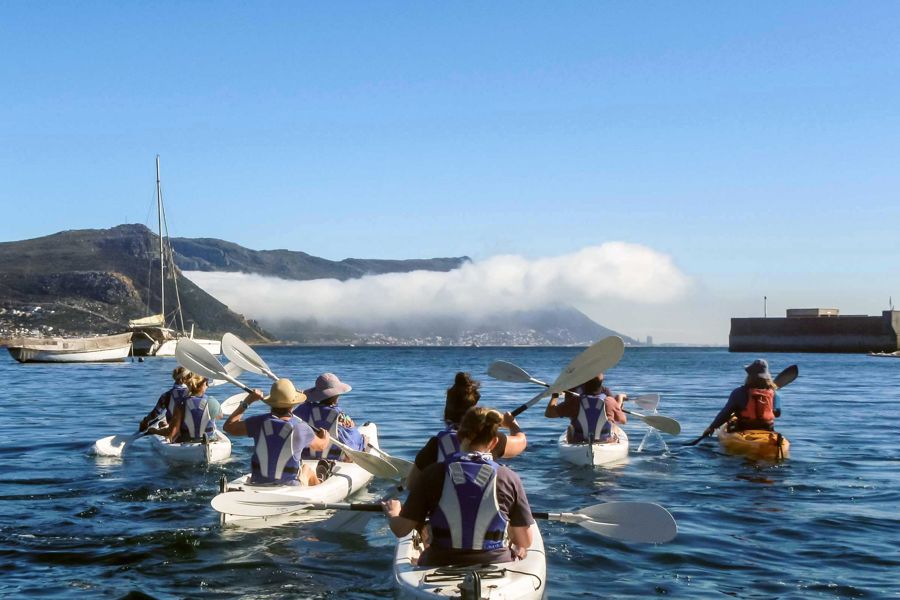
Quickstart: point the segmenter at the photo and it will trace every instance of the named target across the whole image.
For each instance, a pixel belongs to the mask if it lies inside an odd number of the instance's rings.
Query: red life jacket
[[[775,391],[771,389],[767,389],[747,388],[748,399],[744,407],[738,415],[739,419],[747,424],[764,424],[770,427],[774,425],[775,420],[774,409],[774,401]]]

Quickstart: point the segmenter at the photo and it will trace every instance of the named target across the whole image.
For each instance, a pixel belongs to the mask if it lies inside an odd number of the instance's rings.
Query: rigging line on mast
[[[169,261],[169,266],[172,273],[177,307],[177,314],[179,319],[180,327],[182,334],[186,333],[184,325],[183,313],[177,281],[177,267],[174,258],[174,251],[171,242],[165,212],[164,206],[161,202],[162,218],[163,227],[165,229],[167,257]]]

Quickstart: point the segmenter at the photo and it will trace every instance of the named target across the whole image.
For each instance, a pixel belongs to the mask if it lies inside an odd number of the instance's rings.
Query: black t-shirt
[[[428,467],[437,462],[438,450],[438,440],[437,436],[433,436],[419,452],[414,461],[416,466],[420,471],[424,471]],[[493,457],[498,461],[504,455],[507,442],[507,438],[506,434],[502,432],[497,432],[498,442],[492,452]]]

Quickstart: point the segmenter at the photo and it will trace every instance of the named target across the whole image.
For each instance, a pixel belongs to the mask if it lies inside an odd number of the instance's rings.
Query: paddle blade
[[[610,336],[594,344],[572,360],[550,387],[550,392],[561,392],[578,386],[617,364],[624,354],[624,342],[619,336]]]
[[[211,506],[220,513],[249,517],[268,517],[282,515],[304,510],[312,506],[310,502],[287,498],[281,495],[269,493],[257,493],[240,491],[220,493],[212,499]]]
[[[222,351],[230,360],[244,369],[258,374],[268,376],[271,372],[266,363],[251,347],[235,335],[229,332],[224,335],[222,339]]]
[[[139,432],[131,435],[117,435],[105,437],[96,441],[92,448],[92,453],[98,456],[115,457],[121,456],[126,446],[133,441],[144,434]]]
[[[243,399],[247,397],[247,394],[243,392],[238,393],[233,395],[224,400],[221,404],[221,408],[223,415],[227,416],[233,413]]]
[[[217,359],[209,351],[193,340],[186,338],[180,338],[176,345],[176,358],[179,364],[192,372],[211,379],[219,378],[228,380],[230,377],[225,369]]]
[[[606,502],[581,509],[576,513],[588,516],[589,520],[580,522],[579,525],[595,533],[626,542],[661,543],[671,541],[677,534],[677,524],[673,516],[663,507],[653,503],[635,502]]]
[[[652,411],[657,409],[660,401],[660,394],[654,392],[653,394],[649,394],[632,397],[627,398],[627,401],[633,402],[638,406],[645,410]]]
[[[652,427],[658,430],[671,435],[678,435],[681,430],[680,422],[672,418],[660,415],[647,415],[643,417],[643,421]]]
[[[373,517],[378,516],[377,512],[359,512],[347,510],[345,511],[337,511],[333,516],[322,522],[317,527],[332,532],[348,533],[362,535]]]
[[[791,365],[778,374],[774,379],[774,383],[780,388],[782,388],[794,381],[799,376],[799,369],[797,365]]]
[[[332,444],[341,449],[352,461],[365,470],[377,477],[387,479],[398,479],[400,476],[398,470],[387,461],[379,457],[369,453],[352,449],[339,441],[332,437],[330,440]]]
[[[516,365],[506,361],[499,360],[493,362],[489,367],[487,372],[490,377],[503,381],[517,383],[527,383],[531,381],[531,376],[525,371]]]

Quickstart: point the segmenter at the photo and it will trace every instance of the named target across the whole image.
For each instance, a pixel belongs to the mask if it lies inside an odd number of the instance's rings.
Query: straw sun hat
[[[278,379],[271,387],[270,394],[262,399],[265,403],[274,408],[289,408],[303,403],[307,400],[307,396],[302,392],[297,391],[293,383],[288,379]]]

